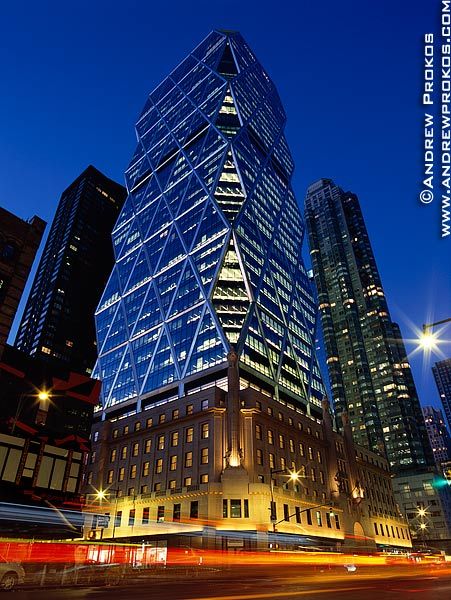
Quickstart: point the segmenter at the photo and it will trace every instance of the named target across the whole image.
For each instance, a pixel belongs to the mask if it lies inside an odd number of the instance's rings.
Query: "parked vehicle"
[[[23,584],[25,579],[25,573],[23,568],[20,563],[14,562],[8,562],[4,557],[0,555],[0,589],[2,590],[9,591],[13,589],[18,585]]]

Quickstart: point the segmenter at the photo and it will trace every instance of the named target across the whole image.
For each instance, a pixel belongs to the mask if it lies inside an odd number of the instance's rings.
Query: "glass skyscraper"
[[[451,357],[443,360],[436,362],[432,369],[434,377],[445,413],[449,429],[451,430]]]
[[[328,179],[322,179],[308,188],[305,206],[310,249],[317,290],[333,397],[339,424],[341,413],[347,412],[356,442],[377,452],[386,454],[392,468],[396,471],[433,465],[431,451],[417,394],[399,327],[391,319],[380,277],[358,199],[354,193],[345,192]]]
[[[128,196],[113,232],[115,265],[96,313],[99,358],[95,374],[103,381],[103,409],[118,414],[141,409],[164,395],[183,395],[193,380],[216,380],[226,375],[228,352],[234,347],[238,355],[241,372],[285,401],[289,399],[308,414],[320,417],[323,387],[314,352],[316,310],[301,254],[304,226],[290,183],[294,165],[284,136],[285,114],[274,84],[239,33],[215,30],[150,94],[136,125],[137,147],[126,173]]]
[[[88,166],[62,194],[56,212],[32,286],[16,338],[15,346],[24,352],[45,361],[64,365],[77,372],[90,374],[97,358],[95,327],[93,314],[103,290],[113,263],[113,254],[111,246],[111,231],[122,207],[126,194],[124,187],[105,176],[93,166]]]

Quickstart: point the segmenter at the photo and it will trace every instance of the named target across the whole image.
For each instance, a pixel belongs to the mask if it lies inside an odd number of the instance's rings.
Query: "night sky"
[[[439,238],[439,204],[421,205],[418,198],[422,176],[422,128],[423,34],[439,31],[440,0],[379,0],[375,2],[325,0],[319,4],[308,1],[209,1],[125,2],[97,0],[0,3],[0,205],[26,219],[36,213],[50,223],[61,193],[89,163],[119,182],[135,147],[134,124],[148,94],[213,28],[236,29],[242,33],[277,86],[288,117],[286,133],[296,166],[294,186],[301,207],[307,185],[322,177],[332,178],[337,184],[359,196],[393,318],[399,322],[406,340],[414,338],[422,323],[451,316],[451,236],[444,240]],[[430,363],[418,352],[411,359],[421,402],[437,404],[438,396],[430,370]],[[451,343],[442,345],[443,355],[451,356]],[[450,327],[442,335],[451,339]],[[416,345],[406,342],[409,353]]]

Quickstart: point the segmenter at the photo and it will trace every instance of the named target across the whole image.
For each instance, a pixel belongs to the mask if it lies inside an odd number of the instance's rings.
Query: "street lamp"
[[[112,517],[113,521],[112,536],[112,540],[114,541],[116,525],[117,510],[118,502],[118,496],[119,490],[117,489],[108,488],[107,490],[99,489],[101,490],[96,490],[96,498],[100,503],[104,500],[108,500],[109,492],[115,492],[115,497],[114,512]]]
[[[48,391],[44,389],[37,391],[36,396],[37,400],[39,401],[38,410],[36,417],[36,424],[46,425],[45,424],[48,411],[48,407],[51,397]],[[11,434],[13,434],[16,428],[19,419],[23,410],[24,399],[28,396],[35,395],[26,392],[22,392],[19,399],[15,416],[13,422],[11,430]]]
[[[440,341],[437,335],[433,333],[432,329],[437,326],[445,324],[451,322],[451,317],[444,319],[431,323],[423,324],[422,331],[418,341],[421,348],[428,352],[430,352],[436,349],[438,344]]]
[[[270,518],[271,522],[273,525],[273,530],[275,533],[275,527],[277,519],[276,506],[274,499],[274,486],[273,475],[276,474],[281,473],[289,475],[289,480],[294,482],[299,480],[300,478],[299,474],[295,471],[289,471],[287,468],[274,470],[275,469],[270,468],[270,491],[271,495]]]

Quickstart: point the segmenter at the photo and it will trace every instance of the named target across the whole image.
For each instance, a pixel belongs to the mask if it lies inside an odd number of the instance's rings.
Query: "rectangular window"
[[[179,418],[179,409],[174,409],[172,412],[172,419],[175,420]]]
[[[191,501],[190,506],[190,518],[193,519],[197,519],[199,515],[199,510],[198,501]]]
[[[281,457],[280,460],[280,466],[281,470],[285,470],[286,468],[286,459],[283,457]]]
[[[123,431],[123,435],[125,435],[129,433],[129,427],[127,424],[125,427],[124,425]]]
[[[142,524],[147,524],[149,523],[149,519],[150,507],[144,507],[143,509],[142,520]]]
[[[228,501],[227,499],[223,499],[223,518],[228,518]]]
[[[149,475],[150,471],[150,463],[151,462],[147,461],[143,463],[142,470],[142,476],[145,477]]]
[[[209,457],[208,454],[208,448],[202,448],[201,451],[201,464],[208,464]]]
[[[187,487],[191,486],[192,484],[192,478],[190,477],[185,477],[184,480],[184,486]]]
[[[322,455],[320,451],[317,451],[317,460],[319,464],[322,464]]]
[[[172,432],[171,437],[171,446],[174,447],[178,446],[179,438],[179,433],[177,430],[176,432]]]
[[[166,419],[164,412],[163,414],[160,414],[159,417],[158,421],[160,425],[161,424],[164,423]]]
[[[310,447],[308,447],[308,456],[310,460],[313,460],[313,449]]]
[[[158,435],[158,442],[157,446],[158,450],[163,450],[165,446],[165,437],[164,435],[160,435],[159,437]]]
[[[132,456],[134,457],[138,456],[139,452],[139,443],[134,443],[132,447]]]
[[[141,422],[139,421],[137,421],[134,426],[134,431],[136,432],[140,430],[141,428]]]
[[[119,527],[121,526],[122,516],[122,511],[117,511],[115,517],[115,527]]]
[[[161,457],[159,460],[158,458],[155,464],[155,473],[158,474],[162,473],[163,467],[163,460]]]
[[[118,481],[123,481],[125,477],[125,469],[124,467],[120,467],[119,469],[118,476]]]
[[[284,514],[284,519],[285,521],[289,521],[289,506],[288,504],[284,504],[283,506]]]
[[[177,455],[174,455],[170,456],[170,471],[175,471],[177,468]]]
[[[190,427],[186,429],[185,438],[186,443],[190,443],[193,442],[193,437],[194,429],[191,427]]]
[[[117,454],[117,449],[112,449],[110,455],[110,462],[115,462]]]
[[[325,479],[324,472],[322,471],[319,472],[320,477],[320,481],[324,486],[325,482]]]
[[[185,453],[185,460],[184,464],[186,468],[192,467],[193,463],[193,452],[191,451]]]
[[[295,509],[296,523],[300,524],[302,522],[301,519],[301,512],[300,507],[296,506]]]
[[[301,443],[300,442],[299,447],[300,456],[303,457],[305,456],[305,447],[303,443]]]
[[[107,483],[109,484],[113,483],[114,470],[109,470],[108,473],[107,479]]]
[[[112,433],[112,437],[113,439],[117,439],[119,435],[119,431],[118,429],[114,429]]]
[[[149,438],[145,440],[144,451],[146,453],[150,453],[151,449],[152,442],[151,438]]]
[[[173,505],[173,521],[180,521],[181,515],[181,504],[178,503]]]
[[[176,480],[169,480],[169,488],[170,490],[174,490],[176,487]]]
[[[231,518],[241,518],[241,500],[239,499],[231,499],[230,502],[230,514]]]
[[[127,455],[127,446],[123,446],[125,447],[122,447],[121,452],[121,459],[126,459]]]
[[[293,439],[289,439],[289,449],[291,453],[294,453],[295,451],[295,447]]]
[[[193,404],[188,404],[186,407],[186,415],[192,415],[194,411],[194,407]]]
[[[339,515],[337,514],[335,514],[335,525],[337,529],[340,529],[340,522]]]
[[[274,438],[272,430],[267,429],[269,430],[267,432],[268,444],[273,445],[274,441]]]
[[[135,509],[131,509],[129,512],[129,516],[128,523],[129,526],[133,526],[135,522]]]
[[[145,494],[148,493],[148,486],[149,485],[146,484],[142,485],[140,490],[141,494]]]
[[[132,479],[136,478],[137,469],[137,465],[135,464],[130,466],[130,479]]]
[[[165,513],[164,505],[161,505],[157,507],[157,522],[159,522],[164,521],[164,517]]]
[[[272,469],[276,468],[275,467],[275,459],[274,454],[270,453],[269,454],[269,467]]]
[[[326,513],[326,523],[328,528],[332,528],[331,517],[330,513],[328,510]]]
[[[147,418],[146,423],[146,428],[148,428],[152,427],[153,421],[154,420],[150,417],[151,418]]]
[[[256,424],[255,428],[256,434],[256,438],[257,440],[261,440],[262,438],[262,429],[261,425],[257,424]]]
[[[285,443],[283,435],[279,434],[279,447],[282,449],[284,449],[285,445]]]
[[[321,527],[322,527],[322,518],[321,511],[316,511],[316,521],[318,526]]]
[[[201,410],[207,410],[209,406],[209,402],[208,399],[206,399],[201,401]]]
[[[201,426],[201,438],[203,439],[207,439],[209,436],[209,424],[207,423],[203,423]]]
[[[161,491],[161,483],[159,482],[155,482],[153,487],[154,491]]]
[[[256,452],[256,460],[258,465],[263,465],[263,452],[261,449],[257,449]]]
[[[129,489],[128,487],[128,493],[127,491],[128,496],[135,496],[135,489],[134,487],[130,487]]]
[[[249,518],[249,503],[248,499],[244,499],[243,504],[244,502],[244,518]]]
[[[308,525],[312,525],[312,521],[311,510],[309,509],[307,510],[306,511],[306,516]]]
[[[377,524],[378,523],[374,522],[374,526],[375,534],[378,535],[378,529]]]

